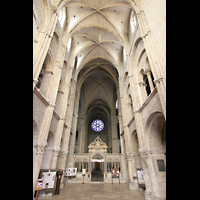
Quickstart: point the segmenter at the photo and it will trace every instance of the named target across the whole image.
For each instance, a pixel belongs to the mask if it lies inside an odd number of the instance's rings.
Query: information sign
[[[43,179],[38,179],[36,185],[35,190],[42,190],[43,184]]]
[[[141,170],[137,170],[138,180],[139,184],[145,184],[144,175],[143,171]]]
[[[64,174],[64,176],[76,176],[77,174],[77,168],[66,168]]]
[[[43,180],[44,178],[44,183],[42,189],[47,189],[54,188],[55,179],[56,175],[56,172],[43,172],[42,175]]]

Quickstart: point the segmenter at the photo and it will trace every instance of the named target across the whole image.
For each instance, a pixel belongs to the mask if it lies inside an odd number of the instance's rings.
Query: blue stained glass
[[[103,130],[104,126],[103,120],[102,122],[100,119],[95,119],[97,120],[94,120],[91,124],[92,129],[97,132],[99,132]]]

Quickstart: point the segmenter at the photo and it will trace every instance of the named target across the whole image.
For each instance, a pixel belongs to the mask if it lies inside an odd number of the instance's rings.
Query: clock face
[[[97,132],[99,132],[103,130],[104,126],[104,125],[103,121],[102,121],[98,119],[94,120],[91,124],[92,129]]]

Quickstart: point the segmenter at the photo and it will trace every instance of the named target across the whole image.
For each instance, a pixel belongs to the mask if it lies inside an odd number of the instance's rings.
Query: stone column
[[[104,165],[104,174],[107,174],[107,157],[105,152]]]
[[[145,193],[145,200],[153,200],[155,196],[153,191],[152,188],[152,182],[150,174],[148,167],[148,154],[146,149],[144,148],[139,148],[139,152],[141,157],[143,169],[144,176],[146,188]]]
[[[91,177],[91,161],[92,157],[91,159],[91,153],[89,153],[89,157],[88,170],[88,174],[90,174],[90,179]]]
[[[58,156],[60,149],[61,148],[55,148],[57,149],[53,149],[52,160],[51,169],[56,169],[57,162]]]
[[[47,145],[47,142],[38,142],[37,145],[37,151],[35,159],[35,162],[33,164],[34,168],[33,166],[33,195],[35,191],[36,180],[37,181],[40,169],[40,168],[42,161],[44,153],[44,150]]]
[[[35,187],[36,182],[38,177],[39,172],[43,157],[44,153],[44,149],[47,143],[47,138],[49,130],[52,117],[54,108],[54,105],[50,104],[48,104],[50,105],[46,108],[44,116],[42,120],[41,126],[39,132],[38,140],[37,145],[38,145],[37,150],[37,152],[35,158],[35,162],[33,164],[33,186]]]
[[[58,13],[55,12],[52,17],[49,23],[44,25],[37,39],[37,41],[33,46],[33,92],[37,82],[37,80],[43,64],[53,36],[54,32],[58,17]]]
[[[154,83],[156,84],[161,104],[165,118],[166,118],[166,81],[165,76],[166,78],[166,73],[163,66],[161,66],[156,50],[149,26],[146,18],[144,12],[144,10],[140,10],[137,14],[137,17],[141,33],[143,36],[143,40],[144,44],[147,54],[151,69],[151,70],[153,73],[155,79]],[[158,83],[157,85],[156,82]]]
[[[65,167],[67,155],[68,153],[67,152],[69,151],[63,150],[60,151],[59,162],[58,169],[64,169],[65,171]],[[60,188],[63,188],[64,186],[64,174],[61,179]],[[68,142],[66,146],[68,147]]]
[[[142,105],[144,101],[145,101],[147,97],[146,88],[146,84],[144,82],[140,82],[139,85],[141,89],[142,99],[140,102],[140,105]]]
[[[76,131],[77,124],[78,114],[79,101],[80,95],[80,90],[77,90],[76,99],[75,98],[74,109],[73,119],[72,126],[72,132],[73,134],[71,138],[70,144],[69,159],[69,166],[72,167],[73,167],[73,161],[72,163],[73,159],[74,149],[75,145]]]
[[[136,182],[133,178],[134,172],[133,161],[132,163],[133,159],[133,153],[129,152],[126,153],[127,157],[129,172],[129,180],[130,178],[129,183],[129,189],[132,190],[138,190],[137,180]]]
[[[117,131],[117,118],[115,112],[115,110],[113,110],[111,114],[111,123],[112,139],[112,153],[119,153],[119,141]]]
[[[151,71],[148,71],[146,72],[148,80],[150,86],[151,92],[152,92],[154,88],[151,76]]]

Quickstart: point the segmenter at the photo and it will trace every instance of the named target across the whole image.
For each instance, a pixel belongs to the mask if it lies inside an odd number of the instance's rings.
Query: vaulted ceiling
[[[88,65],[86,64],[96,59],[96,64],[100,64],[97,58],[108,61],[119,70],[119,66],[121,65],[123,57],[123,48],[124,46],[128,47],[128,35],[129,31],[130,17],[132,9],[130,5],[124,0],[112,0],[108,1],[98,0],[73,0],[68,2],[66,6],[66,23],[64,31],[64,41],[67,42],[69,38],[72,38],[71,54],[70,59],[70,63],[72,63],[77,55],[77,67],[78,71]]]
[[[78,87],[85,93],[81,95],[84,100],[84,104],[88,117],[88,121],[89,123],[96,118],[100,118],[105,122],[107,122],[111,111],[114,108],[117,96],[118,80],[120,68],[122,66],[124,53],[123,49],[129,50],[129,39],[130,17],[133,11],[133,10],[129,3],[125,0],[71,0],[65,5],[66,21],[63,34],[63,38],[65,45],[70,38],[71,38],[70,62],[71,66],[75,64],[75,76],[77,79]]]

